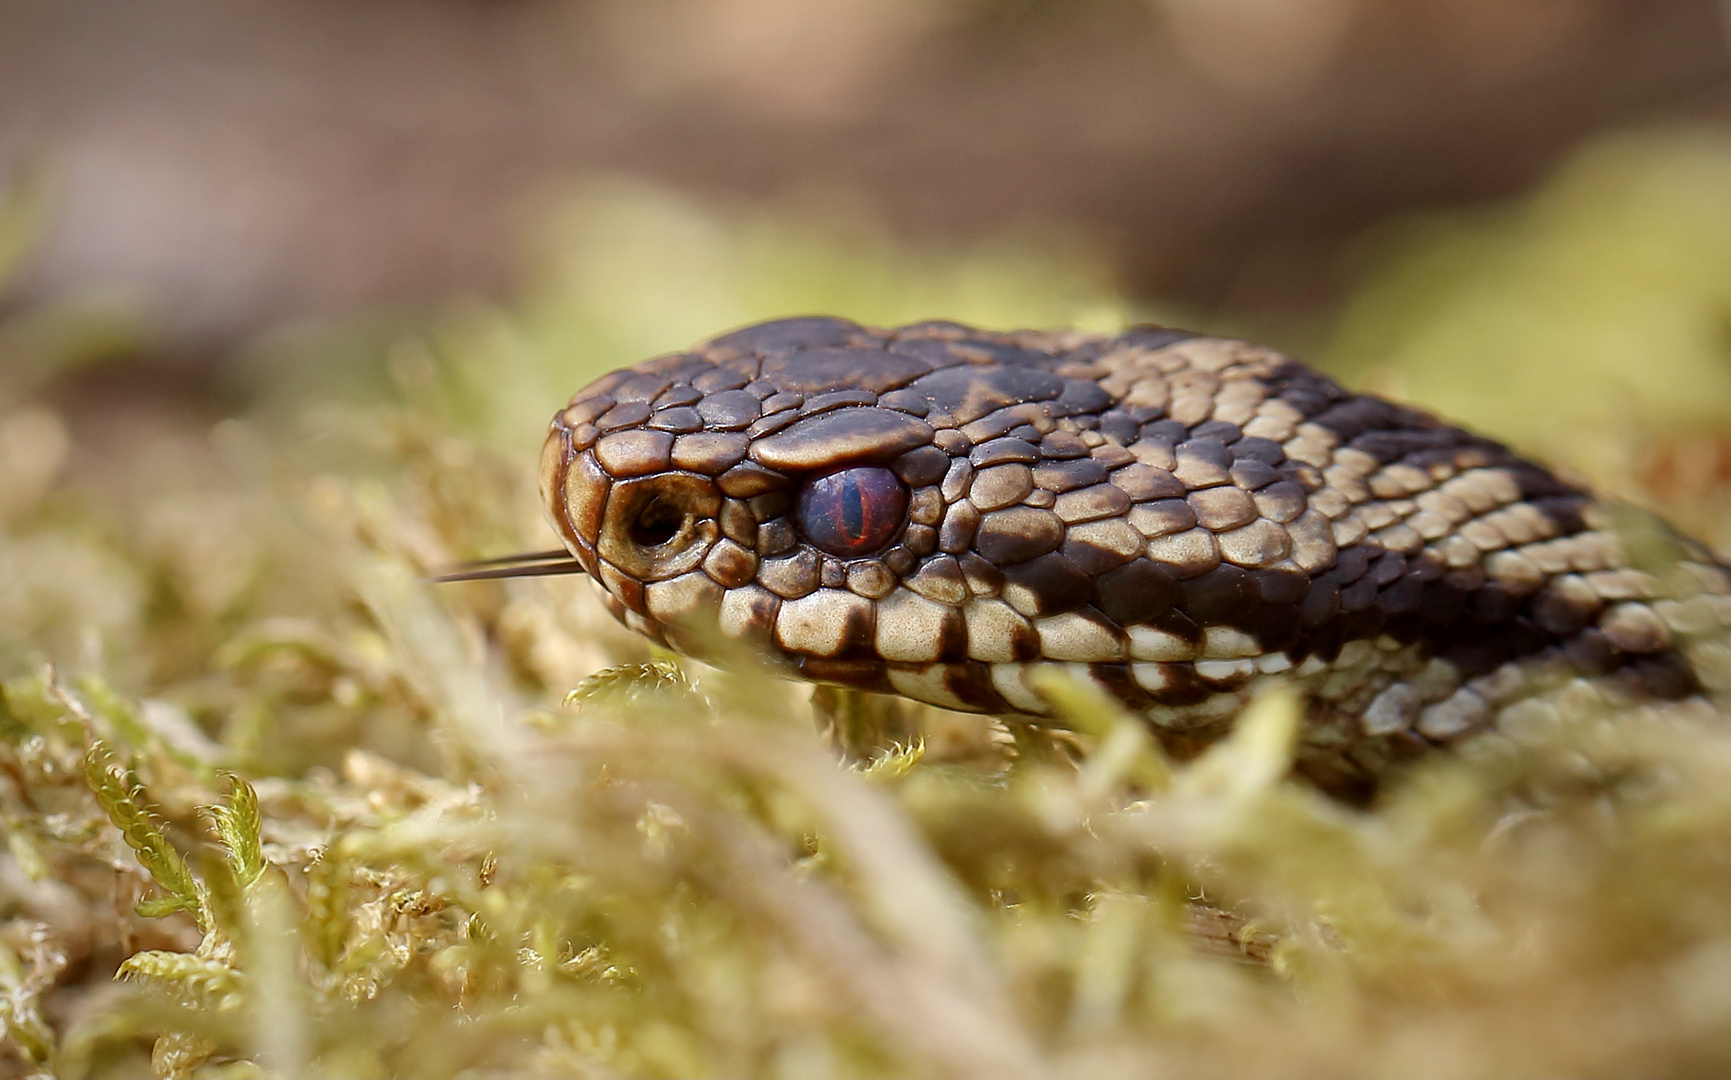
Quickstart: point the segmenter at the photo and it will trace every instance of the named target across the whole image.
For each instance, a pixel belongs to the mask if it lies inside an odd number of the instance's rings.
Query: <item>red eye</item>
[[[858,467],[837,472],[809,482],[800,493],[797,511],[799,525],[809,540],[821,550],[840,557],[865,556],[884,546],[897,534],[903,524],[908,498],[906,490],[893,473],[881,467]]]

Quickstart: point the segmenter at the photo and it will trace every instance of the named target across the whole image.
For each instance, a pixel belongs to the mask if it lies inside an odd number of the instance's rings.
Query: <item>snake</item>
[[[1689,699],[1723,711],[1731,660],[1731,571],[1710,550],[1655,521],[1632,532],[1614,505],[1494,441],[1409,407],[1347,389],[1295,359],[1256,344],[1145,324],[1111,336],[1073,331],[987,331],[940,320],[880,330],[830,316],[768,320],[606,375],[579,391],[553,418],[539,466],[540,492],[563,549],[499,561],[451,578],[580,571],[623,625],[674,651],[699,657],[746,653],[787,677],[911,699],[944,708],[1052,723],[1058,712],[1043,671],[1079,678],[1143,719],[1168,750],[1188,757],[1223,737],[1254,695],[1273,684],[1295,685],[1305,702],[1298,757],[1301,771],[1337,788],[1373,782],[1393,764],[1481,733],[1554,721],[1558,691],[1610,706]]]

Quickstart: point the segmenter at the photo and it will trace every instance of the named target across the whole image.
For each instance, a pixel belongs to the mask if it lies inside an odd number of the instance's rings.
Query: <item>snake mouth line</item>
[[[586,573],[584,567],[563,548],[543,551],[523,553],[462,563],[447,571],[429,576],[427,580],[434,583],[441,583],[521,577],[531,577]]]

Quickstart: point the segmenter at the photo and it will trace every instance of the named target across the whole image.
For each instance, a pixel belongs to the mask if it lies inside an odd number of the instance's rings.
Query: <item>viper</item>
[[[624,625],[672,649],[705,657],[748,650],[788,676],[1000,716],[1051,717],[1039,670],[1058,669],[1090,682],[1147,721],[1169,750],[1188,755],[1226,732],[1249,698],[1271,682],[1294,683],[1307,701],[1299,767],[1332,785],[1376,778],[1391,762],[1486,731],[1553,719],[1559,695],[1597,708],[1689,699],[1724,709],[1731,623],[1731,572],[1703,546],[1646,521],[1631,539],[1627,515],[1496,442],[1338,383],[1267,347],[1147,325],[1109,337],[1075,332],[989,332],[941,321],[883,330],[816,316],[766,322],[607,375],[578,392],[553,419],[540,466],[541,494],[564,549],[470,565],[449,579],[581,571]]]

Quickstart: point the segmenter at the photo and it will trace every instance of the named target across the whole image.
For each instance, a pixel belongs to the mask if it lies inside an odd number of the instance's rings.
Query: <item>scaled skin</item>
[[[1111,339],[1075,333],[989,333],[942,322],[876,331],[840,319],[810,318],[763,323],[609,375],[579,392],[554,420],[543,458],[542,487],[554,525],[625,625],[671,647],[709,653],[732,641],[762,653],[786,674],[973,711],[1044,716],[1051,710],[1028,677],[1039,666],[1062,665],[1147,717],[1169,748],[1185,754],[1218,737],[1261,684],[1297,680],[1311,700],[1300,761],[1313,774],[1343,782],[1375,776],[1389,761],[1499,725],[1513,710],[1550,708],[1535,693],[1574,681],[1606,703],[1721,694],[1725,629],[1731,626],[1731,575],[1698,546],[1676,539],[1661,564],[1635,568],[1604,506],[1502,446],[1401,406],[1350,392],[1278,353],[1249,344],[1145,326]],[[884,548],[861,558],[834,558],[807,541],[794,508],[807,481],[862,464],[888,467],[906,486],[905,518]]]

